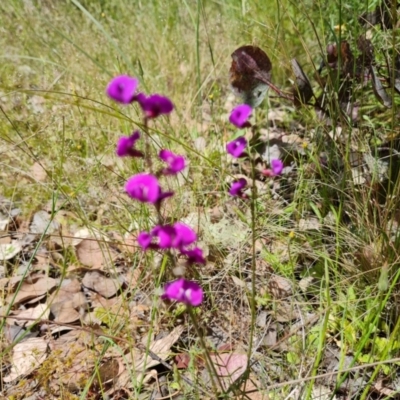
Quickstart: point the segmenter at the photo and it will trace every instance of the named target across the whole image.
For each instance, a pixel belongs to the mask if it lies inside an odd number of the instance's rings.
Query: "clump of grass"
[[[398,366],[389,360],[398,356],[398,227],[397,95],[391,88],[392,109],[380,105],[369,88],[353,88],[361,107],[356,125],[339,116],[338,86],[333,79],[326,87],[333,124],[318,119],[311,108],[290,111],[284,126],[287,131],[300,120],[306,137],[313,135],[303,157],[296,159],[297,172],[288,184],[294,188],[290,201],[280,202],[254,194],[253,220],[246,204],[227,200],[225,178],[232,174],[222,148],[234,132],[227,122],[228,71],[231,51],[244,44],[256,44],[268,52],[273,65],[273,83],[287,87],[291,58],[296,57],[310,77],[314,77],[321,61],[326,59],[326,45],[347,40],[354,49],[359,34],[371,33],[378,67],[396,51],[394,32],[358,23],[359,14],[372,11],[375,5],[316,3],[312,6],[283,0],[273,4],[213,3],[148,2],[137,4],[128,1],[102,2],[76,0],[63,4],[10,1],[0,5],[3,34],[0,39],[3,61],[0,76],[2,194],[17,203],[25,220],[55,198],[78,218],[74,225],[121,233],[150,229],[155,216],[144,207],[130,202],[120,190],[127,177],[143,169],[142,161],[120,162],[114,155],[117,138],[143,126],[139,109],[117,107],[105,98],[104,89],[111,76],[128,73],[139,77],[144,91],[168,94],[176,104],[176,115],[155,122],[152,133],[155,144],[186,154],[191,166],[181,189],[170,183],[177,193],[170,208],[162,210],[171,221],[196,216],[199,225],[211,239],[216,232],[207,233],[201,221],[209,218],[211,208],[243,230],[242,236],[220,224],[217,235],[232,235],[232,242],[204,243],[209,250],[209,266],[198,271],[208,299],[196,318],[207,327],[225,327],[234,343],[248,345],[263,329],[255,324],[255,313],[266,311],[274,323],[285,302],[264,289],[274,274],[285,278],[295,286],[295,296],[290,298],[291,308],[320,316],[314,326],[303,325],[301,337],[291,332],[293,319],[278,324],[278,341],[287,335],[292,336],[277,358],[268,346],[248,348],[249,355],[256,348],[258,375],[270,397],[288,396],[293,387],[270,389],[283,376],[289,380],[311,378],[304,381],[302,397],[312,399],[317,377],[326,365],[329,351],[336,346],[339,370],[357,365],[386,362],[376,366],[364,388],[359,388],[359,398],[367,398],[371,386],[378,379],[395,375]],[[129,260],[136,266],[143,261],[149,271],[131,293],[147,292],[150,302],[149,331],[185,321],[190,333],[195,333],[182,309],[158,309],[158,296],[152,296],[155,284],[162,286],[168,261],[163,258],[160,270],[152,256],[146,255],[144,261],[136,255]],[[355,181],[351,155],[354,150],[390,161],[387,175],[383,180],[373,166],[369,179],[362,186]],[[129,323],[110,314],[102,321],[112,335],[129,336]],[[180,343],[192,353],[192,360],[213,345],[205,345],[189,336]],[[332,393],[351,381],[349,372],[342,372],[328,384]],[[328,135],[340,125],[348,140],[336,141]],[[51,359],[38,370],[38,377],[47,377],[55,360]],[[200,396],[196,389],[181,382],[179,388],[187,396]],[[300,220],[316,219],[317,230],[300,228]],[[46,178],[38,178],[32,171],[37,162],[44,168]],[[310,278],[313,283],[301,292],[297,283]],[[197,138],[205,137],[203,150],[194,150]],[[279,102],[271,96],[267,107],[277,107]],[[241,280],[243,287],[232,287],[232,278]],[[257,240],[262,243],[259,254],[252,250]],[[321,152],[328,156],[328,168],[321,160]],[[323,94],[315,83],[316,96]],[[256,259],[261,272],[253,267]],[[196,376],[195,364],[189,371]],[[174,384],[181,378],[176,371]],[[242,320],[231,316],[241,314]]]

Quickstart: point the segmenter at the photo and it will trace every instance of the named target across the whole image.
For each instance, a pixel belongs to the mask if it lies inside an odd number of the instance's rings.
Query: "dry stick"
[[[93,330],[93,329],[66,323],[62,323],[46,319],[38,319],[25,317],[21,317],[8,315],[0,315],[0,317],[5,319],[10,318],[17,320],[28,321],[34,321],[38,323],[52,324],[60,326],[79,330],[87,332],[98,336],[102,336],[112,340],[115,342],[122,342],[127,344],[131,344],[131,342],[125,339],[121,338],[101,332]],[[173,372],[173,368],[155,353],[149,349],[146,349],[147,352],[153,360],[157,361],[169,370]],[[191,380],[183,375],[180,377],[189,385],[197,389],[206,395],[212,398],[213,394],[210,393],[196,384]],[[14,347],[17,343],[10,345],[10,348]]]
[[[275,384],[266,387],[263,391],[271,390],[289,385],[299,384],[305,382],[313,380],[322,378],[326,378],[343,373],[351,372],[367,368],[375,367],[375,366],[387,364],[400,362],[400,357],[397,358],[370,363],[343,369],[339,371],[335,371],[317,375],[288,381]],[[245,393],[249,393],[257,392],[260,390],[254,389]]]
[[[277,87],[271,83],[268,79],[266,79],[264,75],[256,71],[255,73],[255,77],[262,82],[269,86],[278,96],[279,97],[289,101],[294,102],[294,97],[291,96],[286,94]],[[314,92],[313,95],[315,102],[314,104],[310,103],[305,103],[305,105],[307,105],[312,106],[325,113],[326,114],[327,112],[321,105],[318,100],[315,96]]]
[[[287,100],[294,101],[294,98],[290,96],[285,94],[278,88],[269,81],[263,74],[258,71],[255,71],[255,75],[254,73],[255,78],[259,80],[267,85],[274,91],[278,94],[278,96]]]

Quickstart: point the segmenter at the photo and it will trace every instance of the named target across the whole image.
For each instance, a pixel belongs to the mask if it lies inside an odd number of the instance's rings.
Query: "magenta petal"
[[[197,236],[195,232],[188,226],[180,222],[178,222],[174,224],[174,228],[176,232],[176,237],[173,244],[175,248],[180,248],[189,246],[197,240]]]
[[[171,113],[174,107],[173,103],[168,97],[162,96],[158,94],[154,94],[147,97],[147,96],[140,92],[135,98],[139,103],[147,118],[155,118],[162,114],[167,114]]]
[[[244,189],[247,184],[247,182],[245,178],[240,178],[239,180],[232,182],[229,192],[229,194],[233,196],[237,196],[241,194],[243,189]]]
[[[270,161],[271,168],[272,170],[274,175],[279,175],[282,173],[284,166],[283,162],[279,159],[274,159]]]
[[[134,148],[136,141],[140,138],[140,134],[139,131],[135,131],[131,136],[127,137],[123,136],[124,137],[119,138],[116,151],[117,156],[122,157],[128,156],[135,157],[143,157],[143,153],[140,151]]]
[[[114,100],[123,104],[127,104],[131,103],[134,99],[134,94],[136,90],[138,85],[138,81],[136,78],[125,75],[121,75],[116,77],[111,80],[107,87],[106,92],[109,97]]]
[[[226,145],[226,149],[228,153],[232,155],[233,157],[238,158],[242,156],[247,145],[247,141],[245,137],[241,136],[230,142]]]
[[[184,303],[185,304],[193,306],[197,306],[201,304],[203,300],[203,290],[197,283],[180,278],[172,282],[167,283],[164,288],[164,292],[162,296],[163,299],[175,300],[175,301]]]
[[[182,278],[175,281],[170,282],[165,285],[164,290],[163,298],[171,300],[177,300],[181,298],[183,290],[184,279]]]
[[[172,243],[176,235],[175,228],[169,225],[164,225],[166,226],[157,226],[152,230],[152,234],[156,236],[158,238],[158,242],[159,248],[164,249],[172,247]]]
[[[248,125],[248,121],[250,117],[252,112],[252,108],[248,105],[247,104],[243,104],[238,106],[233,109],[229,118],[229,121],[234,125],[239,128],[242,128]]]
[[[202,303],[203,299],[203,292],[202,288],[196,283],[194,282],[187,281],[187,284],[186,295],[190,304],[190,305],[195,307],[200,305]]]
[[[185,168],[186,164],[185,159],[183,156],[174,154],[174,153],[168,150],[162,149],[159,154],[160,159],[164,161],[168,164],[168,168],[164,169],[163,172],[165,174],[175,174],[181,171]]]
[[[206,264],[206,261],[200,248],[196,247],[196,248],[190,250],[186,250],[182,249],[181,252],[184,255],[188,257],[188,260],[187,260],[189,264]]]
[[[147,232],[141,232],[138,236],[137,240],[139,244],[144,250],[148,249],[151,245],[152,241],[152,236]]]
[[[157,179],[154,175],[142,173],[143,174],[138,174],[129,178],[125,185],[125,189],[129,196],[142,202],[157,203],[155,202],[159,201],[161,190]]]

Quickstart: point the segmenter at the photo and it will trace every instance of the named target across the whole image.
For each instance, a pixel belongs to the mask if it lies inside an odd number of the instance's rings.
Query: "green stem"
[[[200,343],[204,351],[208,371],[209,371],[211,383],[212,383],[213,391],[217,397],[219,391],[214,379],[216,378],[220,387],[223,388],[218,376],[214,363],[212,361],[205,342],[203,335],[199,326],[194,312],[191,306],[188,306],[188,309],[190,317],[198,337],[199,337]]]

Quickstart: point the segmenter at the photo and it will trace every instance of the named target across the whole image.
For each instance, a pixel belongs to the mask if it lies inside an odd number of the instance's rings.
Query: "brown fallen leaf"
[[[93,269],[103,270],[108,268],[112,266],[113,262],[117,257],[117,254],[109,247],[107,243],[101,242],[96,239],[84,239],[76,246],[77,256],[80,262],[84,265]]]
[[[392,104],[392,100],[386,92],[373,66],[370,67],[372,85],[374,93],[376,97],[385,107],[390,108],[391,108]]]
[[[16,294],[11,294],[7,296],[6,301],[8,304],[13,302],[13,305],[17,305],[23,302],[43,295],[51,291],[55,287],[57,286],[57,280],[47,277],[43,277],[38,279],[35,283],[31,284],[26,282],[23,283]]]
[[[302,104],[306,104],[310,101],[313,96],[313,90],[309,80],[302,68],[296,59],[291,59],[292,68],[296,78],[296,82],[293,91],[294,105],[299,108]]]
[[[269,281],[268,282],[268,290],[271,295],[276,299],[281,299],[290,296],[292,293],[292,283],[289,279],[276,275],[272,275]]]
[[[37,322],[33,319],[41,320],[39,319],[48,319],[50,312],[50,310],[47,304],[39,304],[35,307],[29,308],[20,312],[16,313],[12,313],[12,316],[16,315],[15,316],[19,318],[9,318],[8,323],[22,326],[27,327],[33,326]],[[23,318],[27,318],[26,320]]]
[[[216,355],[214,353],[210,356],[220,380],[224,390],[228,389],[228,387],[234,383],[246,370],[248,358],[246,354],[232,353],[224,353]]]
[[[51,296],[49,297],[48,301],[51,306],[51,312],[55,317],[55,321],[65,323],[71,323],[80,319],[82,309],[86,308],[87,304],[87,300],[84,294],[81,290],[81,285],[77,279],[63,281],[61,288]]]
[[[160,361],[152,358],[150,354],[146,354],[146,350],[144,355],[137,354],[133,359],[131,354],[127,355],[124,360],[128,368],[118,377],[118,387],[123,387],[128,388],[132,387],[132,375],[134,375],[136,380],[140,380],[146,370],[160,364]],[[165,361],[171,354],[170,350],[172,346],[179,338],[184,330],[184,326],[180,325],[173,330],[170,334],[159,340],[153,341],[150,345],[149,350],[162,360]]]
[[[269,397],[267,393],[263,393],[262,389],[261,389],[263,385],[252,375],[250,375],[249,379],[246,380],[243,384],[241,388],[242,392],[246,394],[245,398],[252,400],[269,400]],[[242,397],[244,396],[239,396]]]
[[[38,338],[30,338],[22,342],[15,345],[13,349],[12,360],[12,365],[10,374],[4,377],[3,381],[7,383],[11,382],[20,377],[28,374],[35,370],[41,363],[43,363],[47,356],[47,350],[48,342],[42,337]]]
[[[47,177],[47,173],[46,171],[40,163],[36,162],[32,165],[31,170],[31,175],[35,181],[39,182],[43,182],[45,181]]]
[[[87,272],[82,280],[82,284],[88,288],[98,293],[104,297],[109,298],[115,295],[121,287],[121,283],[118,279],[108,278],[96,271],[91,272]]]

